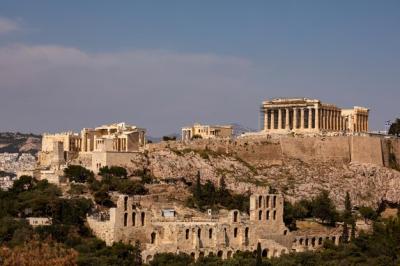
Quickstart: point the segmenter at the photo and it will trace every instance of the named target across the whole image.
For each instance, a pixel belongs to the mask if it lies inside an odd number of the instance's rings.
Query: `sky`
[[[370,108],[370,130],[384,130],[385,120],[393,120],[400,115],[400,0],[371,1],[367,0],[239,1],[186,1],[131,1],[71,0],[67,1],[49,0],[0,0],[0,131],[41,132],[78,131],[83,128],[124,121],[147,129],[150,136],[161,136],[181,131],[180,127],[197,122],[211,124],[237,123],[258,130],[260,117],[259,108],[263,100],[280,97],[306,97],[316,99],[342,107],[363,106]]]

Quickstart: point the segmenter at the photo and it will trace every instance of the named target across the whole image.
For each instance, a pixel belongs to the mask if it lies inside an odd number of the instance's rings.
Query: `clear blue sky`
[[[0,130],[14,130],[40,132],[82,128],[117,121],[125,121],[148,128],[150,135],[157,136],[179,131],[180,126],[194,122],[213,123],[238,123],[254,128],[258,127],[259,106],[262,100],[275,97],[315,97],[343,108],[358,105],[371,108],[371,129],[383,129],[384,121],[399,116],[400,82],[400,1],[221,1],[38,1],[0,0]]]

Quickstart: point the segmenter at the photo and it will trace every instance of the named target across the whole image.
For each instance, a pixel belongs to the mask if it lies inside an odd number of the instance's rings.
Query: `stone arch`
[[[202,250],[199,254],[199,258],[203,258],[205,255],[203,251]]]
[[[286,235],[287,235],[287,230],[284,230],[283,234]]]
[[[258,217],[261,222],[262,218],[262,210],[261,211],[260,209],[259,214],[258,216],[260,217]]]
[[[305,240],[305,245],[308,246],[309,244],[309,239],[307,237]]]
[[[199,228],[197,232],[197,235],[200,240],[201,238],[201,229]]]
[[[214,256],[214,254],[211,250],[208,255],[209,256]]]
[[[245,230],[245,239],[248,240],[249,236],[249,227],[246,227]]]
[[[282,255],[286,254],[286,250],[284,249],[282,249],[281,252],[280,256],[281,255]]]
[[[230,249],[227,253],[227,259],[230,259],[232,256],[232,252]]]
[[[314,248],[315,244],[315,242],[316,240],[314,236],[311,241],[311,244]]]
[[[333,243],[336,243],[336,237],[334,235],[332,238]]]
[[[263,258],[269,257],[268,256],[268,254],[269,250],[267,249],[263,249],[262,252],[262,254],[261,254]]]
[[[209,230],[209,239],[213,238],[212,237],[213,231],[211,227]]]
[[[273,220],[276,220],[276,211],[273,211]]]
[[[272,207],[275,208],[276,208],[276,201],[277,197],[275,196],[273,196],[273,200]]]
[[[271,211],[267,210],[266,215],[266,220],[269,220],[270,216],[270,212]]]
[[[219,250],[217,254],[218,257],[222,258],[223,256],[223,251],[221,250]]]
[[[153,232],[151,234],[151,244],[155,244],[156,238],[156,234],[157,233]]]
[[[299,240],[299,244],[302,245],[303,245],[303,238],[300,238]]]
[[[322,240],[323,242],[322,237],[319,237],[318,241],[318,245],[322,245]]]
[[[193,252],[189,255],[194,259],[195,259],[195,253]]]
[[[269,208],[270,196],[267,196],[266,199],[266,207]]]
[[[262,208],[262,196],[259,196],[258,204],[259,202],[259,208]]]
[[[152,259],[152,255],[148,255],[146,258],[146,263],[149,263]]]
[[[236,238],[238,234],[238,229],[236,226],[234,229],[234,238]]]

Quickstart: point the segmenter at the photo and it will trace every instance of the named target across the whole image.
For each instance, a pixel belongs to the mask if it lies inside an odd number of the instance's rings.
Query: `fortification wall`
[[[109,221],[99,221],[91,217],[87,217],[88,226],[92,231],[95,236],[105,241],[107,246],[108,245],[112,245],[114,241],[114,233],[113,224]]]
[[[334,137],[306,137],[302,138],[300,137],[295,138],[291,137],[281,138],[280,142],[282,151],[283,157],[293,159],[298,159],[307,162],[316,160],[325,162],[329,161],[350,162],[350,150],[348,137],[340,136]]]
[[[351,145],[350,143],[351,149],[351,162],[376,164],[377,165],[384,166],[383,159],[382,151],[381,138],[380,137],[358,136],[350,136]]]

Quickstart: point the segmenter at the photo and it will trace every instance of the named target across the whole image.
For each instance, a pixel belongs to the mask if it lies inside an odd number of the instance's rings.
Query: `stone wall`
[[[381,143],[381,139],[378,137],[369,137],[354,136],[350,137],[351,144],[350,142],[351,151],[351,162],[362,163],[366,163],[375,164],[380,166],[384,166],[383,161],[382,148]]]

